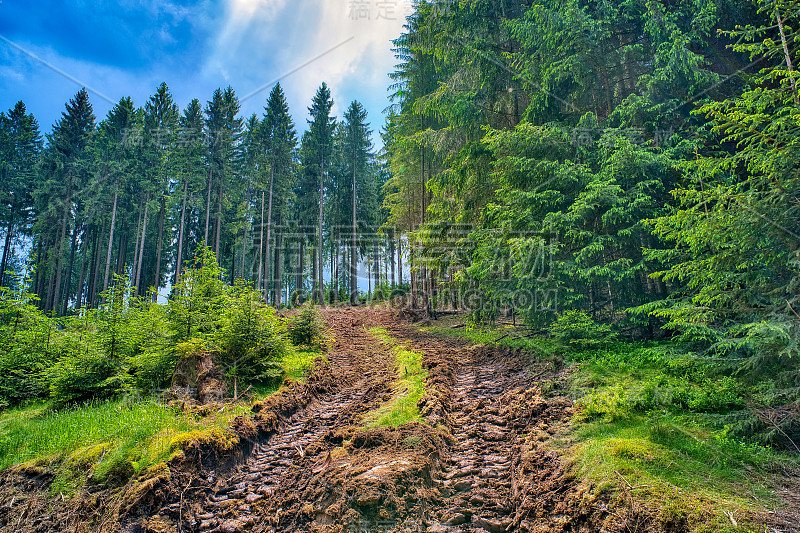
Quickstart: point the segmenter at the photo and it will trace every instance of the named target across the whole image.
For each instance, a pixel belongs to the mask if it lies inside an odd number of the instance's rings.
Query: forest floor
[[[576,415],[567,385],[578,368],[559,357],[535,357],[525,351],[493,344],[476,344],[464,335],[448,335],[397,320],[397,312],[383,307],[328,308],[322,311],[334,339],[326,361],[319,361],[303,381],[292,381],[253,407],[253,415],[237,417],[226,434],[202,435],[166,463],[147,470],[121,488],[86,488],[72,499],[53,497],[46,469],[32,465],[9,469],[0,478],[0,530],[7,531],[252,532],[379,532],[422,531],[436,533],[684,531],[799,531],[790,503],[778,512],[737,510],[724,528],[709,517],[691,524],[681,511],[637,496],[648,487],[630,483],[620,472],[617,487],[600,490],[590,478],[579,475],[569,445]]]

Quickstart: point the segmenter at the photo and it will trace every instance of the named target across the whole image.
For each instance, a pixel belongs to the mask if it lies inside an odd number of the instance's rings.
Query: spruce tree
[[[17,236],[27,232],[33,205],[33,193],[37,180],[36,166],[41,152],[42,142],[37,121],[32,114],[28,114],[24,103],[20,101],[6,114],[0,112],[0,180],[4,185],[0,193],[0,223],[5,231],[2,256],[0,263],[0,288],[11,281],[4,275],[14,261],[13,249]]]
[[[323,211],[325,198],[326,176],[328,160],[331,156],[335,126],[335,117],[330,116],[333,103],[329,89],[323,81],[316,93],[309,108],[310,113],[308,142],[311,153],[309,163],[317,176],[318,182],[317,186],[316,247],[315,277],[314,281],[315,293],[314,298],[321,304],[325,302],[324,291],[323,262]]]
[[[268,206],[267,211],[265,245],[265,269],[272,265],[267,277],[272,279],[272,294],[271,298],[273,305],[280,307],[282,274],[282,234],[276,235],[274,250],[271,255],[267,246],[271,241],[273,218],[278,221],[278,231],[282,232],[283,221],[287,215],[287,205],[293,171],[293,165],[297,143],[297,136],[285,96],[280,84],[276,84],[270,93],[262,122],[263,140],[266,158],[269,169]],[[271,264],[269,258],[275,259]]]

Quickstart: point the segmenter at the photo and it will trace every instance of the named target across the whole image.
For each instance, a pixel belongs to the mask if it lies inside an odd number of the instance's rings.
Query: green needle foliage
[[[0,367],[4,372],[0,382],[0,407],[15,406],[29,400],[49,398],[55,408],[84,402],[160,391],[170,387],[179,364],[183,359],[208,356],[223,379],[240,384],[275,385],[284,373],[284,361],[296,355],[287,323],[265,304],[260,292],[241,279],[232,286],[221,281],[224,274],[210,248],[203,246],[185,271],[166,306],[154,302],[150,294],[138,296],[126,278],[117,276],[114,285],[102,294],[102,303],[95,309],[84,309],[78,314],[65,318],[47,317],[36,305],[36,297],[22,290],[5,289],[0,295]],[[324,346],[319,325],[308,333],[307,349],[319,351]],[[312,313],[312,324],[320,324],[315,309],[304,313]]]

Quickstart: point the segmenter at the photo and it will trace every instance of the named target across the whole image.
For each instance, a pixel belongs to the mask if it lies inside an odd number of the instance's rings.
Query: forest
[[[365,358],[377,365],[383,352],[395,354],[403,398],[395,427],[403,438],[420,438],[408,420],[444,425],[432,407],[446,349],[414,355],[423,334],[451,343],[470,342],[527,352],[556,369],[575,363],[575,376],[551,375],[546,385],[573,395],[585,442],[601,442],[591,431],[646,432],[648,444],[682,449],[677,469],[690,459],[713,464],[714,474],[731,479],[761,467],[796,474],[800,439],[800,101],[798,62],[800,6],[788,0],[431,0],[418,0],[393,48],[397,63],[390,75],[385,117],[371,117],[357,100],[336,118],[329,86],[322,82],[304,114],[290,109],[280,83],[272,87],[261,115],[241,116],[239,97],[230,85],[180,109],[165,81],[142,106],[124,95],[102,120],[95,116],[88,89],[79,90],[47,133],[22,100],[0,116],[0,230],[4,242],[0,270],[0,413],[40,402],[55,410],[130,397],[158,398],[178,384],[201,387],[209,375],[223,384],[217,402],[255,387],[264,403],[288,374],[286,361],[304,357],[303,374],[319,356],[336,365],[339,352],[371,346]],[[695,530],[698,514],[666,519],[635,512],[649,532]],[[490,532],[524,530],[518,498],[516,519],[455,513]],[[638,487],[618,465],[605,473],[628,494]],[[278,531],[308,526],[298,506],[291,522],[277,510]],[[395,324],[405,317],[422,323],[416,334]],[[439,520],[447,527],[461,524],[450,508]],[[0,439],[0,466],[11,465],[10,452]],[[352,453],[358,438],[349,434],[341,445]],[[211,357],[215,372],[194,372]],[[712,443],[713,451],[698,451],[693,441]],[[241,515],[233,532],[252,527]],[[731,456],[745,466],[731,474]],[[338,459],[329,449],[324,468]]]

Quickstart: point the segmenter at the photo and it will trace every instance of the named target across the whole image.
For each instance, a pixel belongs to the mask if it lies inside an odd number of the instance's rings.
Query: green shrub
[[[290,350],[285,326],[277,318],[273,309],[264,304],[259,293],[243,281],[239,281],[229,292],[227,311],[223,316],[221,327],[214,336],[220,352],[219,363],[226,366],[228,376],[257,381],[265,381],[279,377],[282,373],[281,360]]]
[[[585,419],[589,420],[599,418],[614,422],[628,419],[631,415],[631,407],[624,389],[620,384],[613,387],[590,391],[590,392],[576,402],[581,416]]]
[[[178,360],[176,350],[168,347],[153,347],[144,350],[128,359],[128,371],[132,376],[133,384],[137,389],[144,390],[157,389],[168,386]]]
[[[122,376],[118,375],[118,367],[108,358],[99,352],[92,346],[85,343],[79,343],[67,336],[64,345],[66,352],[47,372],[49,383],[50,393],[56,407],[93,398],[108,398],[120,394],[126,387]]]
[[[323,350],[327,347],[325,335],[326,331],[325,325],[316,308],[310,303],[306,303],[300,308],[299,312],[290,319],[288,326],[289,336],[292,343],[297,346],[305,346],[314,349]]]
[[[691,395],[687,402],[690,409],[698,411],[713,412],[723,412],[728,411],[734,408],[742,407],[744,403],[741,393],[742,385],[733,378],[728,375],[716,380],[707,379],[702,382],[693,390]]]
[[[578,310],[570,310],[563,313],[549,328],[550,332],[555,339],[578,348],[589,348],[598,347],[607,341],[613,340],[614,336],[610,325],[597,323],[585,312]]]
[[[27,292],[0,287],[0,409],[16,405],[28,399],[47,396],[48,392],[47,383],[42,371],[50,366],[54,359],[53,339],[57,336],[57,321],[44,315],[35,305],[36,296]]]

